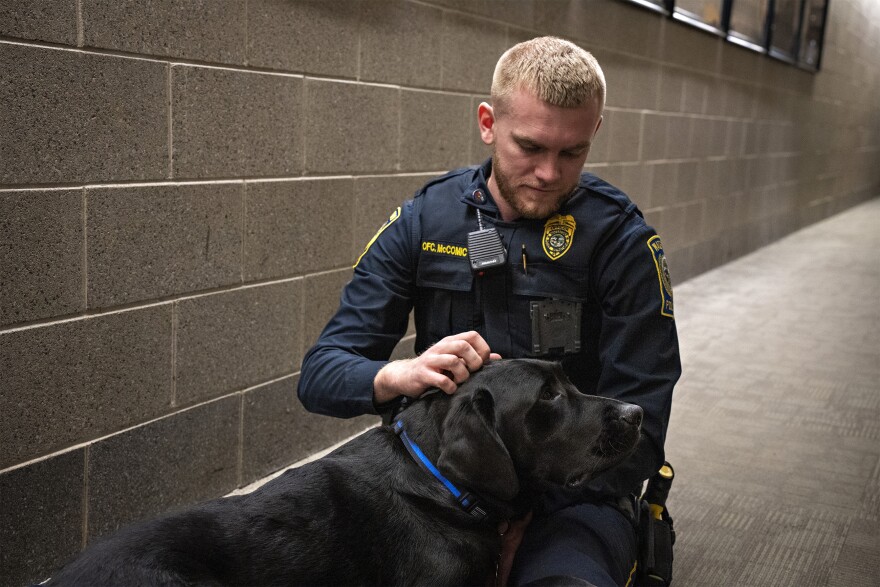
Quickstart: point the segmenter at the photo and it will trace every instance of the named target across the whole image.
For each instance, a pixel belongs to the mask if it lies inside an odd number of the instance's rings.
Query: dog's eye
[[[540,396],[539,396],[541,400],[550,400],[555,399],[556,395],[550,387],[544,387],[541,391]]]

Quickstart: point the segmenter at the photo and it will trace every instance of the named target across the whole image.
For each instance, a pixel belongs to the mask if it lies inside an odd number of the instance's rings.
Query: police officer
[[[491,104],[480,103],[477,114],[481,138],[494,152],[483,165],[460,169],[431,181],[392,214],[359,258],[336,313],[304,359],[298,393],[307,410],[340,417],[382,412],[406,396],[415,398],[432,386],[450,394],[486,361],[502,357],[542,357],[561,361],[569,377],[580,390],[638,404],[645,410],[641,438],[634,456],[574,495],[561,491],[547,496],[530,521],[514,558],[517,539],[505,541],[506,560],[513,558],[510,583],[523,584],[546,577],[575,577],[599,586],[631,584],[636,556],[636,538],[626,498],[639,492],[642,482],[661,467],[672,392],[680,367],[670,283],[661,241],[626,195],[594,175],[581,172],[601,122],[605,98],[605,79],[594,57],[570,42],[547,36],[520,43],[501,56],[492,79]],[[413,309],[416,327],[415,358],[389,362],[391,351],[405,333]]]

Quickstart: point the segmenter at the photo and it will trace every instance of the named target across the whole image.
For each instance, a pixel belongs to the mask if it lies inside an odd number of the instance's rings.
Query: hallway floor
[[[880,199],[875,199],[789,236],[754,253],[685,282],[675,290],[676,314],[681,342],[684,374],[675,392],[666,455],[677,471],[669,504],[678,535],[673,583],[678,586],[771,586],[880,585],[880,293]]]

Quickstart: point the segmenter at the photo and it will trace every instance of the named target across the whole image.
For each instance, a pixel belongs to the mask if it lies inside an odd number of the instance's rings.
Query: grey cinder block
[[[82,53],[32,46],[0,44],[0,71],[4,71],[4,81],[0,89],[0,184],[50,183],[113,180],[136,180],[166,177],[168,168],[167,73],[165,64],[130,58]]]
[[[176,379],[176,398],[178,405],[187,405],[247,387],[294,372],[299,366],[302,357],[300,319],[302,280],[287,282],[246,288],[184,300],[177,302]]]
[[[659,65],[643,59],[623,57],[619,59],[618,66],[622,71],[617,71],[618,74],[623,73],[616,82],[612,80],[610,88],[615,106],[625,108],[656,110],[658,106],[661,77],[661,69]]]
[[[683,110],[683,99],[687,73],[686,71],[676,67],[663,66],[660,70],[657,110],[668,112],[679,112]]]
[[[344,244],[350,242],[353,223],[353,181],[349,179],[309,179],[305,180],[249,183],[247,187],[246,237],[244,259],[244,273],[246,281],[299,275],[305,272],[337,268],[351,264],[350,251]]]
[[[47,190],[43,191],[19,191],[0,193],[0,325],[70,314],[84,309],[83,264],[84,237],[82,215],[82,190]]]
[[[223,495],[236,486],[238,481],[238,451],[240,431],[240,396],[232,396],[163,418],[105,439],[89,447],[88,482],[88,539],[103,535],[131,522],[153,516],[172,508]]]
[[[156,0],[149,2],[120,2],[113,0],[82,0],[84,45],[142,54],[184,58],[205,61],[240,64],[245,63],[246,3],[236,0],[191,0],[183,3],[170,0]]]
[[[324,0],[248,0],[247,5],[247,56],[249,65],[287,71],[352,78],[357,77],[358,51],[358,24],[362,10],[360,0],[328,2]]]
[[[401,131],[400,166],[402,171],[432,170],[441,171],[469,164],[468,153],[471,126],[476,124],[476,116],[471,116],[471,97],[416,91],[401,91]]]
[[[213,177],[218,178],[300,174],[302,170],[303,96],[303,81],[301,77],[186,66],[172,66],[172,81],[173,174],[175,178]]]
[[[695,114],[699,114],[703,113],[706,107],[706,96],[708,89],[712,82],[710,76],[692,72],[687,72],[684,77],[682,105],[683,111]]]
[[[292,377],[246,391],[244,397],[242,468],[242,485],[249,483],[322,450],[347,437],[357,433],[378,422],[378,417],[369,415],[348,419],[331,418],[310,413],[303,408],[296,395],[297,377]]]
[[[653,205],[653,174],[654,166],[650,166],[641,164],[632,164],[622,166],[622,178],[619,187],[624,190],[637,205],[643,210],[647,209]]]
[[[294,440],[298,430],[297,421],[299,416],[304,410],[296,396],[296,388],[298,377],[292,376],[282,380],[256,387],[245,392],[243,400],[242,476],[241,485],[245,485],[271,473],[306,456],[302,449],[302,439]]]
[[[12,586],[41,582],[81,549],[83,531],[84,449],[79,449],[0,474],[0,571],[0,584]]]
[[[761,72],[765,63],[770,62],[763,56],[756,52],[731,43],[722,43],[720,49],[720,60],[721,70],[726,76],[735,77],[748,82],[754,82],[761,79]]]
[[[667,150],[666,146],[667,134],[667,127],[669,115],[653,113],[644,113],[643,122],[643,129],[641,143],[641,160],[648,162],[656,160],[662,160],[667,158]]]
[[[171,305],[162,305],[101,316],[58,323],[0,334],[0,371],[3,375],[3,392],[0,396],[0,468],[4,468],[120,429],[156,417],[169,409],[171,392]]]
[[[228,184],[99,188],[87,190],[88,264],[88,302],[90,307],[104,307],[238,283],[241,279],[241,257],[243,202],[244,184]]]
[[[666,141],[666,154],[669,159],[682,159],[691,156],[691,131],[693,118],[683,115],[681,116],[671,116],[667,117]]]
[[[501,2],[494,0],[431,0],[431,4],[461,12],[466,12],[484,16],[491,19],[531,28],[535,26],[537,17],[544,12],[556,12],[551,10],[544,11],[535,9],[536,0],[516,0]]]
[[[443,14],[439,9],[401,1],[385,2],[366,1],[363,5],[361,20],[360,80],[374,81],[426,88],[439,87],[441,83],[442,52],[441,47]]]
[[[551,34],[583,42],[585,48],[592,51],[597,48],[614,48],[619,41],[620,31],[625,28],[621,21],[621,3],[611,0],[588,0],[588,2],[562,2],[549,5],[543,2],[536,2],[534,17],[536,28],[543,34]],[[465,0],[458,0],[463,3],[470,3]]]
[[[442,85],[444,89],[489,93],[495,66],[500,56],[509,48],[506,33],[506,27],[500,24],[470,17],[456,13],[444,13],[442,48],[443,61],[442,68]]]
[[[386,172],[396,170],[398,165],[400,91],[396,88],[349,83],[341,83],[309,79],[306,83],[308,110],[306,125],[306,168],[308,172],[343,172],[347,173],[368,172]]]
[[[651,207],[667,207],[676,203],[678,188],[677,180],[678,168],[678,164],[674,163],[658,163],[651,166],[652,180],[652,190]]]
[[[608,109],[606,113],[606,117],[603,121],[600,131],[606,133],[606,160],[610,162],[629,161],[637,161],[639,157],[642,123],[642,113],[636,112]]]
[[[0,35],[32,40],[47,41],[70,45],[75,45],[77,40],[76,0],[57,0],[53,2],[47,2],[43,0],[0,0]]]
[[[719,53],[723,44],[723,40],[710,37],[700,30],[677,23],[670,23],[665,34],[665,41],[660,47],[660,58],[664,61],[691,69],[711,73],[718,71]]]

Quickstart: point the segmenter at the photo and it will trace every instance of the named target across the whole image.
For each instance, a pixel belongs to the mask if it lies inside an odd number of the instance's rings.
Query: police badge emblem
[[[543,250],[550,259],[555,261],[564,255],[569,249],[573,241],[573,235],[576,228],[576,222],[572,215],[564,215],[556,214],[546,221],[542,240]]]

